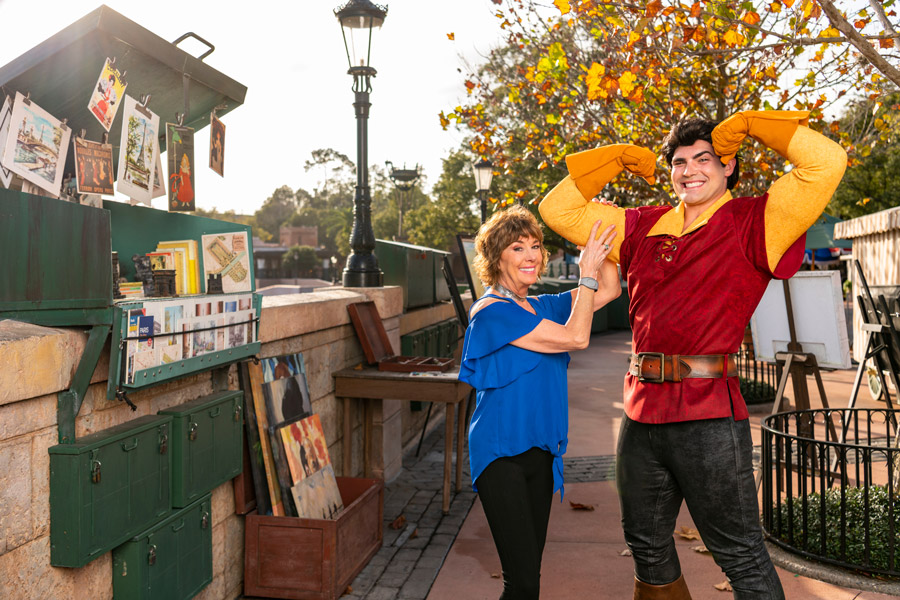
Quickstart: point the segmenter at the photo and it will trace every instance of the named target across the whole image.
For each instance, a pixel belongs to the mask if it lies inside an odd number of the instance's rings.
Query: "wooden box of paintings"
[[[344,507],[333,519],[310,519],[294,517],[260,516],[255,511],[247,515],[245,521],[244,595],[248,596],[308,600],[330,600],[340,598],[347,587],[382,545],[383,495],[383,481],[376,479],[338,477],[337,481]]]
[[[193,502],[219,485],[237,476],[242,471],[242,437],[243,391],[226,391],[212,394],[160,411],[160,415],[169,415],[173,418],[171,444],[172,458],[172,506],[176,508],[184,507]]]

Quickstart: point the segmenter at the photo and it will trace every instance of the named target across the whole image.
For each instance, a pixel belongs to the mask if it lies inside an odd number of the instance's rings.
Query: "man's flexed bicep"
[[[770,270],[774,271],[785,252],[819,217],[839,184],[847,163],[846,153],[839,145],[807,127],[808,113],[796,111],[745,111],[731,117],[719,125],[712,134],[714,147],[724,162],[732,157],[743,140],[748,135],[777,152],[792,163],[793,169],[777,180],[769,189],[765,212],[765,238],[767,259]]]
[[[654,174],[656,157],[650,150],[628,144],[606,146],[566,156],[566,161],[570,175],[563,179],[542,201],[539,208],[540,214],[549,227],[569,241],[579,246],[584,245],[587,240],[592,226],[598,219],[603,221],[603,226],[615,225],[617,233],[609,259],[615,262],[619,262],[619,253],[625,230],[625,209],[591,201],[604,187],[624,169],[642,177],[652,184],[655,180]]]

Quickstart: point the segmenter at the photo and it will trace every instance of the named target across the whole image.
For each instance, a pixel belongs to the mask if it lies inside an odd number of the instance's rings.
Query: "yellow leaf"
[[[450,122],[445,116],[443,112],[443,110],[439,115],[440,122],[442,129],[446,130],[447,126],[449,126]]]
[[[627,96],[635,87],[635,82],[637,78],[635,74],[628,71],[618,78],[618,83],[621,90],[623,94]]]
[[[633,31],[629,33],[629,45],[632,45],[639,40],[640,40],[641,37],[637,32]]]
[[[701,539],[698,531],[694,529],[684,526],[682,526],[674,533],[683,539],[688,540],[699,540]]]
[[[777,74],[773,65],[769,65],[765,70],[765,75],[773,79],[777,79]]]
[[[818,37],[840,37],[841,34],[840,31],[833,27],[830,26],[824,30]]]
[[[586,76],[586,82],[588,86],[588,98],[592,101],[602,94],[601,84],[605,70],[604,66],[594,62],[591,66]]]
[[[768,6],[768,10],[773,13],[777,13],[776,14],[781,12],[782,6],[781,2],[773,2]]]
[[[570,5],[569,0],[554,0],[553,4],[560,10],[561,14],[564,15],[570,12]]]
[[[731,46],[737,45],[739,41],[739,37],[737,33],[733,30],[729,30],[724,36],[725,42]]]
[[[455,40],[455,33],[451,32],[451,33],[446,34],[448,39],[452,41]]]

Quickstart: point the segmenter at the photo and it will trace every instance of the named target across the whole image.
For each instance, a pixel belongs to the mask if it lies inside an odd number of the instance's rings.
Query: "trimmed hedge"
[[[889,490],[885,486],[875,485],[869,487],[869,514],[865,514],[865,488],[847,487],[845,493],[846,517],[846,557],[841,554],[841,493],[839,487],[825,491],[825,552],[822,554],[822,536],[820,516],[822,497],[818,492],[806,496],[808,525],[806,545],[803,544],[802,519],[802,498],[794,498],[780,506],[782,532],[777,537],[790,544],[788,533],[788,512],[793,511],[793,546],[817,555],[858,566],[861,570],[874,569],[900,574],[900,498],[896,492],[892,503],[889,498]],[[865,557],[866,523],[869,528],[870,560]],[[894,542],[894,565],[890,564],[890,539]],[[890,531],[891,507],[893,511],[893,537]]]
[[[740,378],[740,392],[745,401],[748,405],[765,403],[774,401],[777,389],[765,382]]]

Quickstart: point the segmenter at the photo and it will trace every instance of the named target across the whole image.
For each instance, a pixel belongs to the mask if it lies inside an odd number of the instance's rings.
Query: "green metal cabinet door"
[[[83,438],[72,444],[61,444],[50,448],[50,504],[51,564],[55,566],[80,567],[140,532],[170,512],[170,454],[169,450],[172,419],[167,416],[145,416],[124,424]]]
[[[211,495],[207,494],[195,502],[172,515],[113,551],[113,590],[115,600],[189,600],[212,581],[212,544]]]
[[[237,476],[242,470],[241,438],[243,393],[239,391],[225,391],[202,397],[190,402],[160,411],[160,415],[168,415],[173,418],[172,453],[172,504],[175,508],[186,506],[219,485]]]

